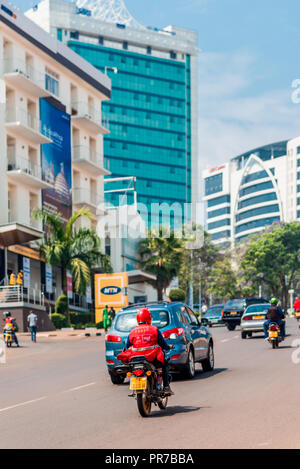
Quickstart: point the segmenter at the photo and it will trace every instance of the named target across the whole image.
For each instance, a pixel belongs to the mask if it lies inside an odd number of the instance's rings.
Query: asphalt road
[[[148,448],[152,449],[237,448],[300,448],[300,364],[293,363],[292,355],[300,360],[300,348],[291,347],[296,338],[300,341],[300,333],[294,320],[288,320],[287,329],[289,336],[278,350],[273,350],[261,337],[255,336],[251,339],[241,340],[239,330],[231,332],[222,327],[213,328],[216,364],[215,372],[203,373],[200,369],[193,381],[176,378],[172,384],[175,395],[170,399],[167,411],[154,410],[150,418],[144,420],[139,416],[135,400],[128,397],[128,385],[113,386],[107,374],[104,359],[104,337],[75,337],[63,340],[53,337],[41,338],[37,344],[31,344],[27,337],[21,340],[22,348],[9,350],[6,365],[0,365],[0,448]]]

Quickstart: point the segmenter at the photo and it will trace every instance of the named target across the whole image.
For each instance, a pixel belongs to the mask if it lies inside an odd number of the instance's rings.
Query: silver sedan
[[[250,306],[246,309],[243,315],[241,321],[241,335],[242,339],[246,339],[247,337],[251,337],[253,333],[263,332],[264,330],[263,326],[266,319],[266,314],[271,304],[258,304]]]

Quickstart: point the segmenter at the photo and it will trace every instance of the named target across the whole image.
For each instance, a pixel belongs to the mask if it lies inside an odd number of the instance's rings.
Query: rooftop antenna
[[[76,4],[78,8],[83,8],[91,11],[93,17],[102,21],[111,23],[120,24],[133,28],[138,29],[146,29],[139,22],[134,19],[127,9],[125,5],[124,0],[75,0]]]

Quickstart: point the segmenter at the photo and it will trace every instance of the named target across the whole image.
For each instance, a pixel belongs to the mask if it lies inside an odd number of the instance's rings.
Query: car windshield
[[[269,304],[265,304],[261,305],[257,305],[249,306],[247,309],[247,314],[250,313],[257,313],[266,312],[270,306]]]
[[[224,309],[231,309],[229,308],[236,309],[243,309],[246,305],[246,303],[244,299],[232,299],[234,300],[229,300],[225,305]]]
[[[222,310],[222,306],[214,306],[216,307],[212,307],[208,308],[207,313],[206,311],[205,317],[208,317],[216,315],[221,314]]]
[[[133,311],[117,315],[115,325],[115,329],[120,332],[130,332],[133,328],[137,326],[136,317],[137,311]],[[163,328],[169,324],[169,315],[168,311],[164,310],[151,310],[152,320],[152,325],[158,328]]]

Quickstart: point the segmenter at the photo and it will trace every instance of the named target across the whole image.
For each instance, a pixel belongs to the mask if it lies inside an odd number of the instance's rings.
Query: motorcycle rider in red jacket
[[[122,361],[127,362],[134,356],[138,356],[142,355],[155,366],[162,369],[163,373],[164,392],[169,395],[173,394],[169,384],[168,370],[168,366],[164,356],[163,350],[168,351],[174,347],[167,344],[158,328],[151,325],[152,317],[149,309],[144,308],[137,311],[137,320],[138,326],[130,332],[125,349],[117,358]]]

